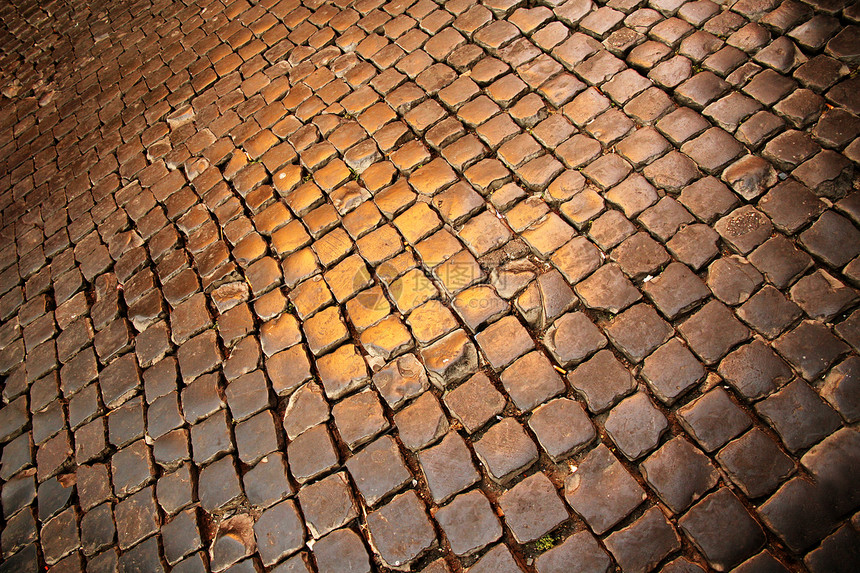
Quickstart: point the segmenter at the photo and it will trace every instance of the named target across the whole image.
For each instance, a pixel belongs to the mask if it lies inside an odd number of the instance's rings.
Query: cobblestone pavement
[[[854,168],[860,160],[860,7],[841,0],[616,0],[604,1],[430,0],[177,0],[133,1],[10,0],[0,6],[0,309],[2,572],[416,572],[857,571],[860,563],[860,435],[860,229],[860,194]]]

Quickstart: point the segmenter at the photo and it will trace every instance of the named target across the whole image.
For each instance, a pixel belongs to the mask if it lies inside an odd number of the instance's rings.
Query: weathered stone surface
[[[568,514],[561,500],[552,483],[543,473],[539,472],[524,480],[503,494],[499,499],[499,504],[506,518],[506,523],[519,543],[526,543],[538,539],[559,525],[568,518]]]
[[[680,436],[669,441],[642,463],[641,467],[647,483],[654,489],[669,508],[676,513],[681,513],[717,483],[719,475],[716,469],[706,456],[685,439]]]
[[[367,521],[373,547],[388,566],[399,569],[405,569],[425,551],[431,547],[435,540],[435,534],[427,516],[424,505],[412,490],[397,496],[389,503],[376,511],[368,513]]]
[[[452,502],[436,511],[434,516],[442,528],[451,546],[453,552],[459,556],[467,556],[498,540],[502,533],[502,527],[486,496],[478,490],[473,490],[455,497]]]
[[[454,495],[469,487],[478,481],[481,476],[472,464],[470,451],[463,439],[456,432],[449,432],[440,443],[419,453],[418,458],[434,502],[441,505]]]
[[[666,418],[653,404],[645,393],[640,392],[623,400],[610,411],[604,425],[607,433],[625,457],[631,460],[637,459],[655,447],[663,434],[668,428],[668,422]]]
[[[646,494],[634,479],[606,447],[600,444],[582,460],[575,472],[565,480],[564,495],[567,502],[589,525],[597,534],[602,534],[624,518],[644,501]]]
[[[779,447],[776,442],[761,430],[754,428],[722,449],[716,456],[717,460],[735,483],[751,498],[757,498],[773,492],[795,469],[795,464]]]
[[[538,452],[534,443],[517,421],[512,418],[504,418],[492,427],[474,444],[475,452],[486,468],[491,479],[502,484],[529,467],[538,460]]]
[[[728,569],[738,564],[759,550],[766,540],[761,527],[751,516],[735,495],[727,488],[722,488],[703,499],[679,520],[679,525],[701,551],[711,566],[723,570]]]
[[[856,43],[860,10],[844,0],[689,2],[675,0],[420,2],[407,3],[233,2],[200,13],[200,5],[103,4],[96,13],[26,2],[3,12],[5,62],[0,109],[0,424],[3,527],[0,570],[106,571],[367,572],[377,569],[484,572],[774,570],[850,570],[860,510],[856,486],[860,310],[860,196],[855,191],[860,142]]]
[[[629,526],[615,532],[606,538],[607,547],[624,571],[634,571],[645,572],[650,570],[665,557],[681,547],[680,537],[658,507],[652,507]]]
[[[625,367],[615,358],[609,350],[601,350],[590,360],[580,365],[568,375],[568,382],[583,395],[590,411],[597,413],[604,411],[616,403],[624,396],[632,392],[635,388],[635,383],[632,377]]]

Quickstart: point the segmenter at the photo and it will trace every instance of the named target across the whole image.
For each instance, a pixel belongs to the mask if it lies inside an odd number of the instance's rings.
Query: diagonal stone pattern
[[[298,0],[12,1],[0,8],[0,374],[3,384],[0,411],[0,571],[461,572],[854,570],[857,566],[860,391],[860,229],[857,5],[843,0],[538,0]]]

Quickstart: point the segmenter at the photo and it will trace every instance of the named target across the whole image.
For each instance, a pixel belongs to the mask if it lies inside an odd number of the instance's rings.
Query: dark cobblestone
[[[856,422],[857,287],[860,283],[859,210],[852,188],[858,159],[856,8],[839,2],[713,2],[572,0],[531,7],[507,0],[396,3],[240,2],[93,6],[22,1],[0,10],[0,93],[0,373],[5,377],[0,415],[3,569],[54,571],[367,571],[379,569],[441,571],[696,570],[835,570],[852,560],[856,431],[841,426]]]

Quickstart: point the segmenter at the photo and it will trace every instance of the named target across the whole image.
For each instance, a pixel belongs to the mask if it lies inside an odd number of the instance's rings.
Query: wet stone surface
[[[856,570],[858,496],[852,480],[857,456],[860,242],[857,8],[845,2],[561,1],[209,1],[122,3],[23,0],[0,7],[0,548],[0,571],[474,572]]]

